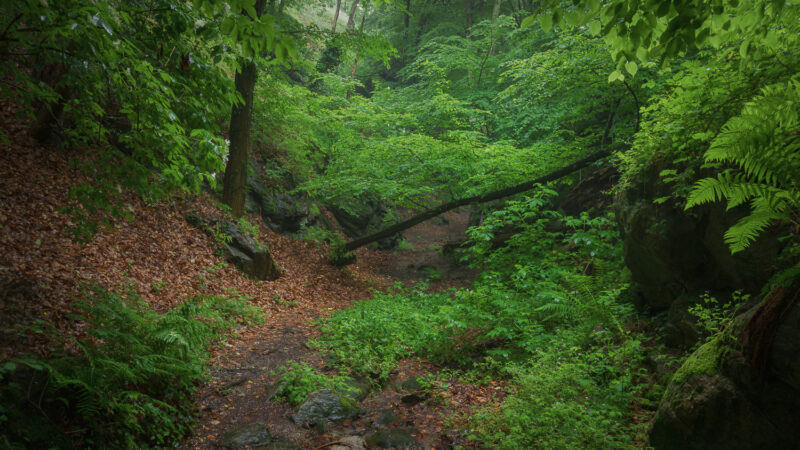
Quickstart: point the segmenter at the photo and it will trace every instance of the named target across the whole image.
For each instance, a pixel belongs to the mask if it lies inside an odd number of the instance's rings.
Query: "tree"
[[[250,128],[253,105],[253,96],[257,75],[257,65],[251,57],[235,75],[235,86],[237,91],[241,96],[242,100],[233,105],[230,122],[229,135],[230,146],[228,160],[225,171],[223,190],[223,202],[231,207],[234,217],[240,217],[244,212],[244,208],[247,185],[247,179],[248,151],[250,139]],[[266,0],[257,0],[255,4],[255,17],[250,16],[250,20],[259,20],[263,14],[266,4]],[[248,15],[247,11],[242,11],[242,15]]]
[[[474,196],[451,201],[420,213],[404,221],[391,226],[370,235],[356,239],[345,244],[344,248],[349,251],[393,235],[429,219],[459,207],[473,204],[489,202],[528,191],[542,184],[560,179],[605,157],[611,153],[607,150],[601,150],[550,173],[532,180],[510,187],[491,192],[487,194]]]

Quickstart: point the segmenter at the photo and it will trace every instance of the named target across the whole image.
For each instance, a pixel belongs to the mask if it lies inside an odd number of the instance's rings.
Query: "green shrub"
[[[424,284],[411,289],[398,286],[323,320],[322,335],[312,344],[326,351],[341,368],[386,379],[399,360],[413,356],[424,357],[456,369],[472,381],[503,377],[510,380],[510,396],[497,408],[478,411],[470,423],[472,439],[485,448],[603,448],[633,446],[633,435],[641,430],[631,425],[629,408],[645,380],[641,367],[645,352],[640,344],[642,337],[625,329],[635,317],[632,306],[620,300],[625,287],[618,236],[611,218],[567,217],[545,209],[550,192],[542,191],[490,215],[480,226],[471,228],[467,259],[483,271],[471,288],[426,294]],[[517,232],[498,248],[492,241],[496,232],[510,227]]]
[[[279,387],[275,394],[275,398],[286,401],[293,406],[297,406],[303,403],[311,392],[321,389],[331,389],[341,391],[353,391],[356,389],[347,384],[345,376],[329,376],[321,374],[304,362],[289,361],[288,366],[284,366],[278,369],[278,373],[280,374]]]
[[[110,292],[97,284],[84,287],[86,299],[77,303],[79,313],[74,319],[86,324],[86,335],[76,338],[65,336],[43,321],[24,331],[45,334],[51,338],[52,347],[48,359],[31,356],[14,359],[0,369],[4,388],[0,392],[0,417],[5,443],[18,447],[96,447],[135,448],[173,445],[189,431],[194,419],[192,396],[204,376],[208,345],[223,338],[225,332],[237,324],[260,317],[257,308],[250,306],[240,297],[207,296],[192,298],[165,314],[156,313],[130,289],[120,293]],[[65,348],[74,348],[79,352],[66,352]]]

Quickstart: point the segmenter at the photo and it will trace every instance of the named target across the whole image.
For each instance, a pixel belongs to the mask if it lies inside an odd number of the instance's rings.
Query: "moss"
[[[671,384],[680,384],[686,381],[690,376],[695,374],[714,375],[718,373],[721,361],[730,348],[726,341],[727,334],[723,333],[716,336],[703,345],[690,355],[680,368],[676,371],[671,380]]]

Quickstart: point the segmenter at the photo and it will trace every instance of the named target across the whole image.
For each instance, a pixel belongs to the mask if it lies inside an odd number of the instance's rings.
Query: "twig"
[[[319,450],[332,445],[341,444],[348,445],[340,441],[333,441],[328,443],[327,443],[317,447],[312,450]]]

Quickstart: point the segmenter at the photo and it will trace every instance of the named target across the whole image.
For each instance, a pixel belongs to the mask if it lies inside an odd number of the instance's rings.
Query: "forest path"
[[[210,381],[200,389],[198,400],[201,417],[193,435],[183,443],[183,448],[220,448],[223,434],[253,423],[266,424],[273,435],[283,438],[302,448],[337,448],[335,443],[345,441],[363,443],[363,439],[381,430],[397,430],[411,436],[416,442],[405,448],[451,448],[460,438],[444,431],[443,419],[454,410],[450,398],[459,398],[458,409],[471,407],[475,401],[483,403],[487,397],[481,393],[486,389],[453,381],[433,398],[414,396],[402,388],[403,383],[420,376],[437,372],[441,369],[428,362],[414,358],[402,361],[381,388],[372,392],[360,403],[364,412],[354,419],[331,425],[324,430],[295,424],[291,418],[296,409],[287,404],[270,402],[271,389],[278,377],[272,373],[291,361],[307,363],[327,374],[335,373],[333,368],[326,366],[324,355],[307,347],[306,342],[320,333],[313,319],[328,315],[349,305],[318,305],[312,301],[301,307],[290,302],[279,302],[265,325],[246,327],[213,358]],[[467,285],[474,277],[474,272],[454,263],[454,258],[441,251],[449,242],[463,240],[469,213],[465,210],[449,212],[440,219],[420,224],[406,231],[407,248],[390,252],[383,258],[374,258],[366,262],[368,271],[388,278],[388,284],[398,281],[408,284],[429,281],[431,291]]]

